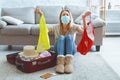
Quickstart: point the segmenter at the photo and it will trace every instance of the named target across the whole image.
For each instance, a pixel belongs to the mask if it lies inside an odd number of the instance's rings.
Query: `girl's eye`
[[[70,15],[67,14],[63,14],[64,17],[65,15],[68,16]]]

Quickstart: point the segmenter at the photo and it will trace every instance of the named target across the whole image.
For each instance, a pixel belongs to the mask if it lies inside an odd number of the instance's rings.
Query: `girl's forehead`
[[[63,11],[62,14],[69,14],[69,12],[67,11]]]

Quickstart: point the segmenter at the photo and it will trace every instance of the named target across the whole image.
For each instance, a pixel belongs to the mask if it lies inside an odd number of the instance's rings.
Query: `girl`
[[[58,55],[57,57],[57,61],[56,72],[59,73],[69,73],[73,72],[73,66],[72,64],[73,56],[76,52],[76,48],[75,41],[76,31],[80,32],[78,33],[83,33],[83,29],[81,29],[77,24],[76,26],[73,22],[73,19],[71,14],[69,10],[63,9],[60,14],[59,19],[59,23],[58,25],[51,28],[48,28],[49,31],[54,31],[56,42],[54,46],[55,50],[55,51]],[[37,12],[40,16],[44,13],[38,8],[36,8],[36,14]]]

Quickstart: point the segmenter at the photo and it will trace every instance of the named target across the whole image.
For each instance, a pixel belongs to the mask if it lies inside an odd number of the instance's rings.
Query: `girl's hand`
[[[86,11],[82,17],[84,26],[86,26],[86,19],[85,21],[86,17],[90,17],[88,21],[87,22],[87,23],[90,22],[91,18],[91,13],[92,12],[88,11],[87,12]]]
[[[37,13],[41,16],[43,13],[40,8],[37,7],[35,11]]]
[[[82,18],[86,18],[85,17],[90,15],[91,13],[92,12],[88,11],[82,16]]]

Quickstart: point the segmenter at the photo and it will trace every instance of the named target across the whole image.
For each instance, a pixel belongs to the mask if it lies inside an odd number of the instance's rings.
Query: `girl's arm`
[[[85,25],[85,17],[90,15],[91,13],[92,12],[88,11],[82,16],[83,22]],[[80,27],[77,27],[76,30],[81,33],[83,33],[84,30]]]
[[[43,13],[40,8],[37,7],[35,11],[35,12],[41,16],[43,15]]]
[[[88,17],[89,16],[91,20],[91,13],[92,12],[88,11],[82,16],[84,26],[86,26],[85,23],[86,25],[85,21],[86,17]]]
[[[39,13],[40,18],[43,14],[43,13],[41,9],[37,7],[35,11],[38,15]],[[52,30],[52,27],[47,27],[49,32],[53,31]]]
[[[82,28],[78,26],[77,28],[76,26],[76,30],[80,33],[83,33],[83,29]]]

